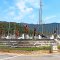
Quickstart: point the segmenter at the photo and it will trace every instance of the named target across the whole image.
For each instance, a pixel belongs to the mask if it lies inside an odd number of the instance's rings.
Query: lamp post
[[[43,35],[43,28],[42,17],[42,0],[40,0],[39,5],[40,5],[39,10],[39,27],[41,24],[41,27],[42,31],[41,31]]]
[[[9,25],[8,28],[8,36],[10,36],[10,22],[7,24]]]

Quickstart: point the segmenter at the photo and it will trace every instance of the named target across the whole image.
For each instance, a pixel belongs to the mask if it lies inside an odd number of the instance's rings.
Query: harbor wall
[[[55,39],[36,39],[38,40],[30,39],[0,39],[0,45],[11,47],[37,47],[44,46],[48,46],[52,44],[53,44],[57,43],[53,40]]]

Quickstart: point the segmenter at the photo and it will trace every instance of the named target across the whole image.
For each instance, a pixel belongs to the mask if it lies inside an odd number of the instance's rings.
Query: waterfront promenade
[[[60,60],[60,54],[53,54],[41,55],[35,55],[37,56],[31,55],[33,56],[29,55],[20,55],[8,54],[0,54],[0,60]]]

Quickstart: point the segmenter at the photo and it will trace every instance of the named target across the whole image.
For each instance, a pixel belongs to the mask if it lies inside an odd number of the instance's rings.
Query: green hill
[[[42,31],[42,25],[34,24],[21,23],[10,22],[10,26],[9,27],[9,22],[5,22],[4,20],[4,22],[0,21],[0,35],[4,34],[7,35],[8,34],[8,30],[11,34],[14,34],[14,30],[18,30],[20,34],[24,33],[24,25],[28,25],[29,29],[29,34],[32,34],[35,27],[37,29],[35,30],[39,33],[41,33]],[[51,23],[49,24],[43,24],[43,32],[45,34],[50,34],[54,33],[55,30],[56,32],[56,33],[60,34],[60,23]]]

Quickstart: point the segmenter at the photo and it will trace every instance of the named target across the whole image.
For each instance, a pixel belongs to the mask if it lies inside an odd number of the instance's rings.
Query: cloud
[[[25,20],[23,19],[28,17],[28,21],[29,19],[32,20],[36,17],[34,15],[36,14],[35,9],[39,9],[37,8],[39,7],[38,0],[14,0],[13,5],[12,7],[11,5],[5,10],[4,11],[6,14],[5,15],[7,19],[10,19],[14,21],[14,20],[16,21],[19,20],[17,21],[21,20]],[[27,6],[27,4],[28,4],[28,5]]]
[[[43,23],[51,23],[56,21],[57,17],[56,15],[50,15],[52,16],[48,16],[44,18],[43,19]]]
[[[18,16],[15,16],[15,19],[24,19],[25,17],[30,16],[33,14],[34,8],[33,7],[29,7],[29,5],[26,5],[27,3],[32,4],[32,2],[35,2],[32,0],[16,0],[15,3],[16,8],[19,10]],[[21,18],[19,18],[19,17],[20,17]]]
[[[37,8],[39,8],[39,3],[40,5],[39,0],[27,0],[28,3],[32,5],[32,7]]]
[[[10,16],[14,16],[15,14],[15,12],[13,11],[11,11],[7,14]]]
[[[23,1],[20,0],[20,1],[16,3],[16,7],[22,12],[24,12],[26,7],[25,4],[26,3],[22,0]]]
[[[27,7],[26,12],[31,12],[29,13],[33,12],[33,8],[28,8]]]
[[[33,8],[31,7],[29,7],[26,5],[27,1],[25,0],[21,0],[16,2],[16,7],[21,11],[19,12],[25,13],[29,13],[33,11]]]
[[[45,20],[48,20],[56,18],[58,16],[52,15],[54,16],[49,16],[45,17],[44,21]]]
[[[31,15],[28,17],[32,20],[34,20],[34,16],[35,18],[34,14],[32,15]]]

